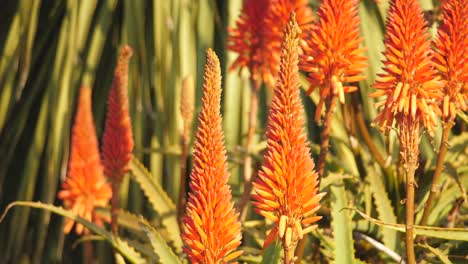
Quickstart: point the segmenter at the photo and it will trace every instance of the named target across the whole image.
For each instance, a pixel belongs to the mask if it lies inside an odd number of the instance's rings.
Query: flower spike
[[[439,27],[437,38],[435,42],[436,52],[434,55],[434,61],[436,64],[436,68],[441,72],[442,78],[446,83],[443,89],[444,96],[441,104],[442,118],[447,121],[452,121],[455,119],[457,110],[460,109],[463,111],[467,111],[468,93],[468,26],[467,22],[468,16],[468,0],[445,0],[442,5],[442,21]]]
[[[312,11],[308,6],[308,0],[245,0],[243,6],[242,13],[236,23],[236,28],[229,28],[228,49],[238,53],[239,55],[232,65],[231,69],[247,67],[254,81],[259,85],[262,81],[269,87],[273,88],[276,80],[279,69],[280,50],[284,29],[289,19],[291,11],[297,13],[297,21],[305,35],[310,31],[313,19],[313,15]]]
[[[387,133],[395,120],[397,127],[404,123],[402,119],[410,119],[414,122],[422,122],[432,136],[436,122],[436,116],[440,115],[440,111],[437,106],[437,102],[441,99],[441,91],[443,84],[432,65],[432,51],[430,45],[430,38],[422,12],[417,0],[396,0],[391,3],[388,19],[386,35],[384,40],[386,49],[384,53],[385,58],[384,65],[385,73],[379,74],[374,87],[380,90],[370,95],[371,97],[386,96],[385,100],[376,104],[377,107],[384,107],[380,113],[374,121]]]
[[[267,148],[263,165],[254,184],[253,204],[256,208],[257,213],[274,222],[274,226],[265,240],[264,248],[273,240],[279,237],[283,244],[285,251],[285,257],[291,259],[297,242],[308,232],[312,231],[315,227],[310,225],[322,217],[314,215],[319,207],[319,202],[325,193],[318,194],[318,176],[314,169],[314,163],[310,155],[309,143],[305,134],[304,127],[305,123],[304,112],[300,96],[298,76],[299,44],[301,32],[293,15],[285,30],[281,56],[279,77],[270,108],[268,118],[268,126],[266,131],[267,141]]]
[[[207,60],[205,67],[202,103],[202,108],[199,118],[199,125],[197,130],[193,156],[194,163],[190,178],[190,189],[185,216],[183,220],[184,229],[182,234],[182,238],[186,245],[184,249],[192,263],[214,263],[227,262],[236,258],[241,255],[243,251],[235,251],[241,242],[241,225],[238,220],[238,216],[233,207],[231,191],[228,182],[229,176],[222,124],[222,118],[220,112],[221,82],[221,72],[218,59],[214,51],[208,49],[206,55]]]
[[[124,46],[121,50],[117,66],[115,70],[113,82],[108,95],[108,106],[107,113],[102,141],[103,162],[105,171],[105,175],[113,181],[121,182],[125,174],[129,169],[129,163],[132,158],[132,153],[134,144],[130,117],[129,113],[128,92],[128,69],[129,61],[132,55],[132,49],[128,46]]]
[[[100,159],[98,145],[92,113],[91,106],[91,88],[87,87],[81,87],[76,114],[72,132],[67,177],[62,185],[62,190],[59,191],[58,198],[62,200],[65,208],[71,210],[76,214],[89,221],[102,225],[102,218],[93,212],[95,206],[107,206],[112,194],[111,189],[103,174],[103,167]],[[69,233],[73,226],[74,222],[67,218],[64,229],[64,233]],[[77,234],[82,234],[85,230],[83,225],[77,223],[75,230]]]
[[[345,83],[354,83],[366,78],[362,74],[367,66],[367,57],[362,54],[365,49],[359,47],[363,39],[359,35],[358,0],[323,0],[317,13],[319,19],[312,29],[311,36],[307,42],[308,48],[304,49],[304,54],[300,65],[302,70],[308,73],[308,79],[311,85],[307,92],[308,95],[318,86],[320,90],[320,99],[316,114],[317,122],[326,102],[331,101],[331,97],[338,97],[341,103],[344,103],[344,94],[350,92],[356,91],[357,87],[353,85],[345,85]]]

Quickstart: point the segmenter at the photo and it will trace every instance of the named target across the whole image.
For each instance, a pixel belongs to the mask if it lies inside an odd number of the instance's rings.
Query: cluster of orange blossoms
[[[254,188],[253,203],[258,213],[273,221],[275,225],[265,240],[265,248],[274,239],[279,236],[284,246],[290,254],[294,254],[294,249],[298,241],[307,233],[315,229],[317,225],[309,225],[319,220],[321,216],[315,216],[315,212],[320,208],[319,202],[325,193],[318,194],[318,176],[314,169],[314,163],[310,155],[309,143],[304,130],[304,110],[301,102],[298,77],[299,48],[300,32],[298,25],[292,15],[292,21],[287,25],[284,36],[278,81],[274,93],[268,117],[268,126],[266,131],[267,141],[267,147],[263,165],[254,184]],[[286,258],[291,259],[291,255]]]
[[[91,89],[86,87],[81,88],[75,120],[72,133],[71,148],[67,177],[62,185],[62,189],[58,194],[58,198],[62,200],[65,208],[70,209],[76,214],[90,221],[94,221],[101,226],[103,220],[93,212],[96,206],[107,206],[112,195],[112,191],[104,176],[108,177],[114,182],[120,183],[124,175],[128,170],[128,164],[132,157],[133,141],[129,111],[127,90],[128,76],[128,65],[132,52],[130,46],[123,46],[115,72],[114,80],[108,96],[108,110],[103,138],[102,152],[103,162],[101,161],[91,108]],[[67,234],[71,229],[74,221],[67,220],[64,230]],[[76,232],[80,235],[84,229],[83,225],[77,223]]]
[[[103,220],[93,212],[95,206],[107,206],[112,194],[111,189],[104,176],[103,169],[101,162],[91,107],[91,88],[87,87],[81,87],[74,125],[72,131],[70,153],[67,177],[62,185],[62,189],[58,194],[58,198],[62,200],[65,207],[80,216],[89,221],[93,221],[101,225]],[[74,222],[68,218],[64,227],[65,233],[69,233],[73,226]],[[80,224],[76,224],[76,234],[83,234],[84,226]]]
[[[367,66],[367,57],[363,56],[364,48],[359,47],[363,39],[359,35],[359,26],[360,20],[358,14],[358,6],[359,0],[323,0],[317,12],[319,19],[314,25],[310,36],[307,40],[308,48],[304,49],[304,54],[300,64],[301,69],[307,73],[310,84],[307,94],[310,94],[316,87],[320,87],[320,97],[315,116],[316,121],[318,121],[324,105],[330,101],[333,97],[338,97],[342,104],[345,99],[344,94],[350,92],[356,91],[358,87],[351,85],[344,86],[343,83],[352,83],[366,79],[362,74]]]
[[[407,124],[413,124],[422,122],[432,136],[437,120],[436,116],[440,114],[438,103],[442,96],[441,92],[444,85],[433,66],[431,43],[430,38],[420,5],[417,0],[396,0],[391,3],[389,11],[386,35],[384,40],[386,49],[384,53],[385,58],[384,65],[385,73],[379,74],[374,87],[379,90],[371,95],[371,98],[386,95],[386,99],[376,104],[376,107],[383,107],[375,121],[384,131],[388,132],[395,119],[397,128]]]
[[[222,124],[222,118],[220,112],[221,88],[221,71],[218,58],[212,50],[208,48],[207,52],[203,86],[202,109],[199,118],[199,124],[194,145],[193,158],[194,163],[190,178],[190,191],[183,223],[184,228],[182,237],[186,244],[184,250],[192,263],[225,263],[241,255],[243,251],[235,251],[241,242],[241,225],[238,220],[238,216],[233,207],[231,191],[228,184],[229,176]]]
[[[443,2],[442,7],[442,17],[435,42],[436,51],[434,54],[434,60],[436,67],[440,72],[446,84],[443,89],[443,98],[441,106],[443,121],[452,121],[455,119],[457,110],[461,108],[462,112],[467,110],[468,93],[468,25],[468,0],[448,0]]]
[[[257,85],[263,82],[269,87],[273,88],[277,78],[279,70],[279,63],[282,38],[282,34],[292,12],[296,13],[297,21],[305,36],[309,33],[314,19],[312,10],[308,6],[308,0],[245,0],[241,14],[236,24],[236,28],[228,28],[229,34],[227,48],[239,54],[231,67],[231,70],[238,67],[241,69],[245,67],[249,69],[252,78]]]

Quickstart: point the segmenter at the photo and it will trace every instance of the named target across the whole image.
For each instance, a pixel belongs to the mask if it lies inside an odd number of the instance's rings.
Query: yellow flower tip
[[[190,191],[183,223],[182,238],[185,244],[184,249],[192,263],[216,263],[233,260],[240,255],[243,251],[235,251],[241,242],[241,225],[238,220],[238,216],[233,207],[231,191],[228,182],[229,176],[226,153],[222,128],[222,121],[220,111],[221,83],[221,72],[218,59],[214,51],[208,48],[206,55],[201,112],[199,116],[199,120],[194,147],[194,163],[190,178]]]

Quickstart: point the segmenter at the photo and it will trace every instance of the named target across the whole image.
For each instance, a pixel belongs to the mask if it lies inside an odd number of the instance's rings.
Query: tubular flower
[[[308,95],[318,86],[320,90],[320,99],[318,107],[316,111],[316,120],[318,120],[322,111],[325,102],[330,101],[332,97],[337,96],[342,104],[345,101],[344,93],[356,91],[358,87],[351,85],[346,86],[342,83],[353,83],[365,79],[362,74],[367,65],[367,58],[362,54],[364,49],[359,47],[362,40],[359,34],[358,0],[323,0],[317,13],[319,19],[314,26],[307,43],[309,48],[304,48],[304,55],[300,65],[302,70],[308,73],[308,79],[311,85],[307,92]]]
[[[468,24],[466,23],[468,16],[468,0],[446,0],[442,6],[442,21],[438,29],[438,36],[435,42],[436,51],[434,54],[434,60],[436,67],[440,72],[443,80],[447,82],[443,89],[444,96],[442,102],[441,108],[442,112],[442,116],[445,121],[453,121],[456,116],[456,111],[459,109],[467,111],[468,91]]]
[[[226,159],[226,151],[224,145],[224,136],[222,130],[222,118],[220,114],[221,79],[219,61],[216,55],[212,50],[208,48],[204,77],[202,104],[202,108],[199,118],[199,125],[197,131],[193,157],[194,163],[191,175],[190,191],[183,223],[184,228],[182,237],[186,245],[184,249],[192,263],[214,263],[227,262],[241,255],[243,251],[235,251],[241,242],[241,226],[231,200],[231,191],[228,184],[229,174]]]
[[[317,13],[319,19],[313,27],[308,44],[310,48],[305,50],[304,62],[301,64],[301,68],[305,71],[309,73],[309,79],[311,86],[308,93],[318,86],[322,87],[328,83],[328,90],[331,86],[331,79],[335,78],[340,82],[357,82],[366,78],[361,75],[367,65],[367,58],[361,54],[365,50],[358,47],[362,41],[359,34],[358,0],[323,0]],[[321,93],[322,97],[328,97],[332,95],[341,95],[341,91],[329,91]],[[349,86],[351,87],[344,87],[345,92],[351,92],[358,88]]]
[[[387,96],[385,100],[377,103],[375,107],[384,107],[374,121],[387,132],[396,118],[398,128],[404,124],[422,121],[428,131],[432,136],[436,121],[436,115],[440,115],[440,111],[437,106],[437,101],[441,99],[441,89],[443,85],[432,66],[432,55],[429,38],[429,34],[426,29],[426,25],[421,8],[417,0],[396,0],[391,3],[389,11],[385,41],[386,50],[384,54],[386,59],[383,63],[385,73],[379,75],[373,87],[380,90],[374,93],[370,97]]]
[[[241,14],[236,24],[236,28],[229,28],[228,48],[233,51],[239,54],[230,69],[248,67],[253,79],[257,84],[263,82],[270,87],[274,87],[279,67],[280,51],[283,31],[289,19],[290,15],[293,10],[297,15],[297,20],[304,33],[309,32],[313,18],[312,10],[308,6],[308,0],[245,0]]]
[[[264,247],[268,246],[270,242],[279,236],[285,249],[291,252],[303,235],[315,229],[316,225],[309,226],[322,217],[314,215],[320,207],[319,202],[325,193],[318,194],[318,175],[314,170],[314,163],[310,155],[309,143],[304,131],[304,111],[300,96],[298,77],[299,47],[300,30],[293,16],[292,21],[288,23],[284,34],[285,38],[282,47],[279,76],[268,117],[268,126],[266,131],[267,141],[267,148],[262,167],[254,184],[253,204],[257,213],[274,222],[274,226],[265,240]]]
[[[117,66],[115,70],[113,82],[108,95],[108,102],[107,113],[102,141],[102,150],[105,175],[114,181],[121,182],[125,174],[129,169],[129,163],[132,158],[132,152],[134,144],[130,117],[129,113],[128,92],[128,66],[130,58],[132,55],[132,49],[128,46],[124,46],[121,50]]]
[[[71,150],[69,160],[67,177],[62,185],[62,189],[58,194],[58,198],[62,200],[65,208],[71,210],[76,214],[89,221],[102,225],[102,219],[92,212],[95,206],[106,206],[112,195],[111,189],[106,180],[103,174],[103,169],[99,155],[98,145],[91,108],[91,89],[88,87],[82,87],[80,93],[71,139]],[[64,229],[65,233],[69,233],[73,226],[74,222],[67,218]],[[77,223],[75,230],[77,234],[83,233],[84,226]]]

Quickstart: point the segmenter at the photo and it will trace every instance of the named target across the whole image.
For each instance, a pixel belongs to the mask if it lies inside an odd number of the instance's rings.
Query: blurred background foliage
[[[107,93],[110,87],[119,47],[128,43],[135,52],[130,64],[129,83],[130,104],[135,140],[135,156],[146,165],[156,183],[161,185],[174,202],[178,199],[180,176],[180,139],[183,125],[179,110],[182,80],[188,76],[194,77],[196,90],[196,114],[199,110],[205,49],[212,46],[220,58],[223,70],[223,105],[224,125],[234,199],[239,199],[243,189],[241,164],[246,153],[243,149],[247,128],[250,93],[248,73],[226,72],[236,55],[225,49],[228,24],[233,26],[242,6],[242,0],[152,0],[145,1],[123,0],[56,0],[2,0],[0,13],[0,211],[15,200],[30,200],[59,205],[56,194],[67,168],[70,132],[79,86],[84,85],[93,87],[93,108],[98,136],[102,135]],[[388,1],[377,4],[371,0],[362,0],[360,5],[361,31],[369,58],[368,79],[359,83],[360,91],[348,96],[346,105],[339,110],[332,124],[332,146],[326,169],[331,172],[321,185],[328,194],[325,198],[319,230],[310,236],[304,256],[307,262],[334,260],[338,263],[366,261],[373,263],[395,261],[364,238],[371,237],[382,242],[386,247],[402,255],[402,235],[395,230],[383,228],[353,213],[340,210],[344,207],[353,207],[387,223],[404,223],[404,179],[398,165],[398,145],[394,134],[385,139],[370,123],[377,113],[369,96],[376,75],[381,67],[384,28]],[[2,263],[79,263],[83,252],[74,244],[79,237],[63,235],[63,219],[46,211],[16,207],[0,225],[0,258]],[[442,177],[442,188],[427,224],[442,227],[464,227],[468,221],[466,195],[468,180],[466,115],[461,113],[451,135],[447,168]],[[440,143],[440,132],[432,139],[424,137],[421,148],[420,167],[417,173],[418,187],[416,223],[420,219],[435,165],[437,147]],[[421,260],[432,262],[442,261],[441,254],[460,264],[467,259],[468,243],[435,239],[418,248]],[[161,216],[151,208],[138,184],[127,177],[120,192],[122,208],[157,222]],[[260,217],[250,212],[244,225],[244,256],[241,261],[258,262],[264,231],[258,224]],[[267,111],[271,91],[263,86],[260,93],[260,109],[255,148],[252,154],[257,161],[261,160]],[[309,97],[304,97],[313,157],[317,159],[320,128],[312,121],[318,96],[316,91]],[[113,261],[112,249],[107,243],[95,241],[95,252],[100,264]],[[428,19],[436,22],[438,1],[420,0]],[[319,1],[313,0],[309,2],[315,11]],[[303,77],[303,88],[309,87]]]

